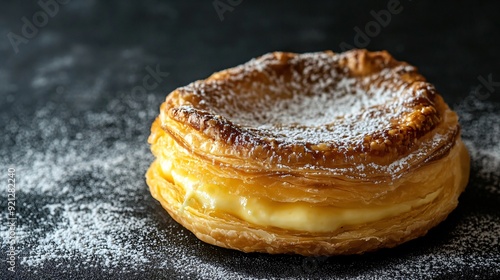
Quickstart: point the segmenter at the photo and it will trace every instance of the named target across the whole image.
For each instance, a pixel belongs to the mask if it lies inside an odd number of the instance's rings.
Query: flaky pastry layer
[[[459,196],[467,183],[469,168],[469,157],[460,139],[447,156],[415,171],[392,183],[345,182],[341,179],[333,179],[329,187],[316,188],[314,178],[308,178],[309,185],[293,183],[299,181],[285,177],[254,174],[236,173],[194,158],[164,134],[159,142],[163,145],[153,145],[153,151],[158,158],[148,171],[147,180],[152,194],[177,222],[181,223],[203,241],[219,246],[241,250],[246,252],[295,253],[305,255],[355,254],[386,247],[391,247],[424,234],[441,221],[457,206]],[[293,215],[276,211],[285,207]],[[257,201],[257,204],[249,205],[248,200]]]
[[[460,139],[458,119],[430,84],[410,65],[395,60],[385,52],[370,53],[361,49],[340,54],[326,53],[307,54],[273,53],[243,65],[217,73],[206,79],[174,91],[161,106],[160,114],[153,124],[149,140],[155,159],[146,176],[151,192],[173,218],[205,242],[246,252],[295,253],[305,255],[328,255],[361,253],[399,244],[422,235],[445,218],[457,205],[459,196],[467,184],[469,173],[469,160],[467,150]]]

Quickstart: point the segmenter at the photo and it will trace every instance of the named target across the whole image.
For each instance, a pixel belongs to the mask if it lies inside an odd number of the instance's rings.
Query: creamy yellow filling
[[[400,215],[413,209],[432,202],[441,192],[440,188],[436,191],[428,194],[423,197],[393,205],[346,209],[332,206],[322,207],[303,202],[288,203],[271,201],[267,199],[247,197],[227,193],[216,185],[208,184],[193,176],[175,168],[171,161],[163,159],[160,164],[164,173],[170,175],[175,184],[183,188],[186,192],[181,210],[183,211],[192,204],[194,200],[202,204],[203,208],[209,211],[214,210],[228,213],[248,222],[260,226],[271,226],[284,229],[315,232],[327,232],[336,230],[343,226],[362,224]],[[239,186],[230,186],[231,189]]]

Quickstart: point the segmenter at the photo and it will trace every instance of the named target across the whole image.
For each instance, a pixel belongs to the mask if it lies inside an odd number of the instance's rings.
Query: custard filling
[[[231,174],[217,166],[192,157],[191,152],[185,150],[166,134],[162,134],[152,146],[153,152],[157,157],[159,172],[164,179],[174,185],[179,192],[179,215],[186,215],[193,211],[216,216],[222,213],[228,214],[254,225],[264,227],[274,227],[290,230],[313,232],[331,232],[346,226],[355,226],[399,216],[431,203],[443,194],[443,186],[450,184],[455,185],[462,184],[463,171],[460,165],[455,165],[444,178],[442,174],[451,161],[466,156],[466,151],[461,141],[455,144],[447,158],[420,168],[413,175],[390,185],[368,186],[369,190],[386,190],[380,194],[370,191],[370,195],[375,201],[364,201],[361,195],[355,194],[358,200],[345,203],[346,193],[341,196],[343,203],[334,202],[339,192],[324,196],[325,192],[318,193],[314,199],[293,201],[279,201],[278,196],[284,197],[304,198],[307,194],[302,186],[287,188],[282,185],[268,186],[270,180],[261,178],[249,179],[243,176]],[[342,185],[332,187],[342,191]]]
[[[202,205],[203,210],[207,213],[214,211],[220,211],[230,214],[250,223],[261,226],[277,227],[283,229],[314,232],[325,232],[334,231],[344,226],[368,223],[400,215],[413,209],[431,203],[440,194],[441,188],[422,197],[396,204],[373,206],[361,208],[341,208],[333,206],[319,206],[304,202],[278,202],[260,197],[250,197],[243,195],[237,195],[229,192],[218,184],[213,184],[180,168],[176,168],[176,164],[167,158],[161,156],[160,161],[162,173],[170,177],[173,183],[185,191],[184,199],[181,209],[181,213],[196,202]],[[229,184],[228,188],[237,188],[240,186]],[[216,181],[220,182],[225,179],[218,177]],[[204,171],[198,170],[197,174],[204,174]]]

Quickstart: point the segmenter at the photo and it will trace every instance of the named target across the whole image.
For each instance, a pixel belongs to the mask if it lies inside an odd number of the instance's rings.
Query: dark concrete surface
[[[484,175],[484,158],[473,158],[473,176],[457,210],[443,223],[424,237],[394,249],[358,256],[323,258],[245,254],[213,247],[200,242],[166,215],[156,201],[150,197],[142,175],[151,160],[146,142],[150,125],[162,100],[173,89],[271,51],[303,52],[329,50],[339,52],[347,46],[389,51],[396,58],[413,64],[432,82],[450,105],[466,115],[463,126],[473,132],[465,135],[476,150],[482,145],[473,134],[477,131],[478,120],[487,115],[492,117],[486,133],[492,146],[498,141],[498,110],[500,106],[500,5],[496,1],[287,1],[97,1],[93,0],[51,5],[47,11],[36,1],[1,1],[0,6],[0,107],[2,190],[7,183],[6,170],[11,166],[19,169],[18,205],[19,225],[32,234],[17,244],[19,252],[16,274],[8,271],[6,262],[0,262],[0,279],[139,279],[210,278],[189,263],[181,268],[163,260],[170,258],[158,243],[164,241],[197,259],[193,264],[205,264],[228,272],[224,278],[387,279],[393,278],[492,279],[500,277],[500,251],[498,242],[500,209],[499,170]],[[148,261],[123,272],[120,267],[128,265],[127,261],[105,266],[100,261],[86,267],[77,254],[40,262],[38,268],[21,260],[34,257],[39,239],[50,235],[53,225],[65,221],[42,209],[46,204],[66,203],[70,196],[43,190],[45,186],[28,186],[34,177],[33,153],[55,155],[52,165],[62,164],[57,159],[66,153],[47,152],[58,139],[69,139],[68,150],[85,153],[84,158],[106,153],[105,149],[79,148],[70,143],[83,134],[96,141],[96,146],[117,148],[118,143],[125,145],[127,153],[134,149],[144,152],[127,156],[128,164],[122,162],[113,167],[123,173],[101,177],[94,168],[85,174],[65,174],[59,183],[70,190],[93,188],[96,181],[104,182],[110,193],[101,195],[89,190],[89,198],[101,202],[114,201],[113,191],[124,185],[137,185],[123,204],[134,209],[133,215],[152,222],[159,230],[138,244]],[[1,193],[2,231],[7,232],[7,196]],[[462,226],[464,221],[477,220],[479,229],[469,236]],[[145,88],[142,79],[156,71],[154,86]],[[5,259],[8,246],[4,233],[0,256]],[[90,116],[100,118],[108,117],[109,121],[94,121]],[[485,235],[491,236],[485,241],[479,239]]]

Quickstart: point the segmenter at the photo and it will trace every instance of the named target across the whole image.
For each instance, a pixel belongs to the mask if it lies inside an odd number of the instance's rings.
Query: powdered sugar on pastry
[[[208,155],[215,145],[220,148],[217,160],[224,162],[238,158],[261,158],[265,168],[269,169],[271,165],[287,168],[326,170],[331,173],[347,174],[352,177],[365,178],[375,173],[382,173],[386,180],[399,177],[411,166],[420,164],[414,160],[422,157],[421,151],[426,151],[429,159],[450,149],[449,143],[458,135],[458,125],[448,125],[456,122],[456,116],[444,103],[432,85],[426,82],[413,66],[395,60],[386,52],[371,53],[363,50],[359,50],[338,54],[328,52],[304,54],[278,53],[267,54],[242,65],[216,73],[204,81],[198,81],[174,91],[162,106],[160,117],[163,126],[175,130],[175,125],[166,123],[173,122],[190,126],[204,137],[211,139],[213,143],[199,146],[190,144],[191,148]],[[261,167],[248,166],[248,161],[243,161],[238,166],[248,169]],[[311,165],[303,162],[314,158],[315,163]]]

